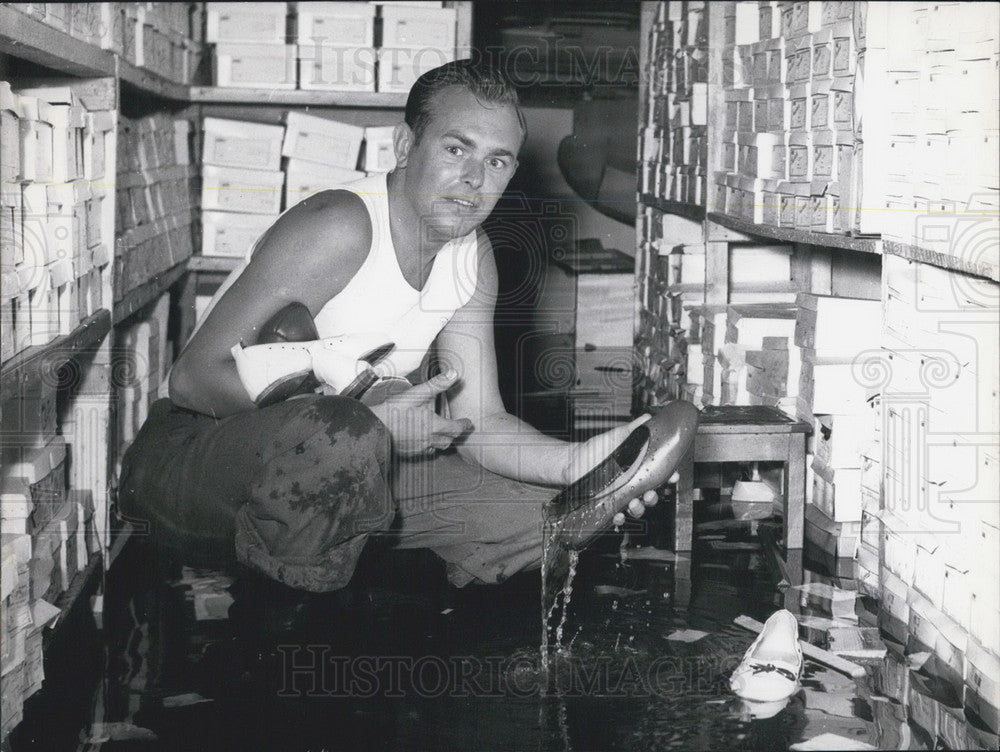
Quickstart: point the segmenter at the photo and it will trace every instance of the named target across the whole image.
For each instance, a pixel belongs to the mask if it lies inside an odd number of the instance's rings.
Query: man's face
[[[505,189],[517,166],[516,155],[522,142],[522,133],[515,108],[510,105],[483,104],[465,87],[453,86],[436,93],[431,105],[432,116],[416,144],[408,128],[404,126],[397,141],[397,161],[405,167],[405,192],[417,211],[422,224],[421,231],[425,238],[444,240],[464,236],[480,225],[490,213]]]

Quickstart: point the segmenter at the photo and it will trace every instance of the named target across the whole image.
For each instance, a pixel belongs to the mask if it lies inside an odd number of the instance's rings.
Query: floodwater
[[[580,557],[559,645],[551,644],[547,670],[542,669],[539,573],[520,574],[502,585],[457,590],[411,584],[434,578],[408,563],[409,589],[387,587],[371,597],[377,605],[356,647],[289,640],[248,658],[227,617],[229,579],[220,573],[185,570],[169,584],[154,576],[141,547],[125,553],[107,579],[103,633],[93,632],[106,657],[94,676],[49,665],[45,700],[29,706],[26,720],[11,739],[13,749],[148,750],[534,750],[779,750],[829,733],[826,749],[864,743],[880,749],[987,748],[997,738],[969,725],[942,682],[936,682],[889,640],[887,657],[867,662],[867,677],[857,680],[807,659],[800,691],[773,717],[757,719],[729,689],[727,680],[755,635],[732,622],[741,613],[762,621],[777,608],[787,608],[798,616],[804,637],[821,646],[830,626],[876,626],[878,605],[856,594],[851,561],[819,563],[794,552],[788,564],[794,587],[781,589],[749,532],[735,527],[699,536],[693,555],[622,559],[619,536],[605,536]]]

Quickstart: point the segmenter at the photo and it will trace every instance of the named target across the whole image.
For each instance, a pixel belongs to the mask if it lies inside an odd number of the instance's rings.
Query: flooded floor
[[[792,587],[782,589],[748,530],[735,526],[699,535],[692,555],[621,559],[621,536],[604,537],[581,557],[562,643],[547,674],[540,671],[540,579],[537,572],[519,575],[498,586],[449,590],[427,559],[411,557],[394,562],[396,582],[368,591],[364,618],[352,634],[328,640],[260,642],[241,633],[227,616],[231,598],[227,574],[183,569],[167,579],[157,573],[144,546],[129,545],[106,577],[103,625],[74,630],[73,647],[47,659],[45,689],[26,706],[26,720],[9,739],[12,750],[333,750],[337,749],[448,750],[780,750],[820,736],[818,748],[901,749],[977,748],[997,737],[968,735],[961,710],[948,707],[947,691],[920,677],[901,647],[887,640],[888,655],[867,662],[867,676],[857,681],[807,658],[800,692],[770,718],[755,718],[729,689],[728,678],[755,636],[732,622],[740,614],[762,621],[777,608],[788,608],[798,617],[803,637],[822,647],[831,627],[877,625],[877,604],[856,595],[851,561],[814,561],[809,550],[788,561]],[[100,666],[84,657],[89,654],[104,655]]]

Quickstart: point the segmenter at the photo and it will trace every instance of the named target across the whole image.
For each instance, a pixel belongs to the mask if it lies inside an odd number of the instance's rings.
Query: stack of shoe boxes
[[[284,176],[281,170],[281,151],[286,129],[282,126],[211,117],[205,117],[202,122],[203,133],[201,206],[202,228],[202,255],[244,257],[258,236],[273,222],[280,212]]]
[[[148,415],[149,408],[159,395],[159,391],[168,371],[172,345],[168,338],[169,296],[161,296],[145,315],[131,319],[128,324],[118,330],[116,341],[115,362],[117,372],[123,376],[117,385],[116,438],[119,459],[135,437]]]
[[[456,58],[457,11],[438,2],[416,3],[317,2],[296,4],[223,2],[206,4],[206,41],[213,44],[214,80],[215,86],[348,92],[407,92],[420,74]],[[376,40],[376,18],[380,22],[381,38]]]
[[[196,170],[190,163],[189,137],[191,126],[190,121],[174,119],[163,112],[133,120],[120,115],[118,123],[118,175],[117,182],[114,299],[118,301],[159,274],[182,262],[192,254],[194,209],[198,200]]]
[[[386,3],[381,5],[382,39],[378,54],[378,91],[407,93],[417,78],[425,72],[455,59],[457,14],[454,9],[441,7],[438,3],[428,3],[418,6],[409,3],[397,5]]]
[[[700,378],[691,378],[693,373],[700,375],[700,341],[692,329],[691,306],[699,304],[703,299],[705,260],[703,236],[699,223],[646,206],[640,216],[639,227],[640,238],[636,262],[638,317],[635,333],[635,364],[638,371],[636,390],[638,404],[644,406],[659,404],[666,399],[683,396],[693,401],[701,392],[682,395],[677,385],[687,383],[700,384]],[[690,363],[697,363],[692,372]]]
[[[995,4],[942,3],[924,4],[868,4],[868,45],[864,55],[866,103],[859,187],[864,206],[880,210],[857,211],[853,225],[862,232],[880,232],[888,240],[919,246],[944,255],[958,255],[968,261],[979,254],[957,241],[970,220],[988,219],[994,229],[1000,226],[1000,191],[995,176],[1000,157],[1000,10]]]
[[[202,219],[202,255],[244,258],[250,252],[254,243],[284,209],[288,209],[314,193],[340,186],[371,174],[390,171],[395,163],[391,126],[364,127],[291,109],[284,116],[285,124],[281,125],[208,117],[203,118]]]
[[[882,437],[883,485],[881,587],[909,588],[906,639],[925,644],[941,666],[950,666],[956,689],[966,708],[996,733],[1000,716],[994,679],[1000,666],[1000,613],[993,564],[1000,534],[1000,518],[994,492],[1000,480],[995,438],[1000,431],[1000,416],[996,308],[998,289],[996,282],[888,255],[883,258],[883,321],[881,333],[881,362],[867,374],[879,384],[885,409],[885,424]],[[914,447],[925,447],[915,458]]]
[[[317,191],[333,187],[363,177],[365,172],[357,170],[362,145],[365,135],[365,128],[327,118],[290,110],[286,119],[286,129],[281,147],[281,154],[288,158],[286,166],[286,208],[290,207]]]
[[[224,2],[206,4],[205,40],[212,45],[214,82],[216,86],[296,90],[296,56],[295,45],[287,43],[287,3],[253,3]]]
[[[111,134],[111,115],[95,97],[88,111],[70,86],[37,86],[13,91],[7,82],[0,82],[0,124],[4,146],[0,200],[3,222],[3,361],[31,345],[44,345],[57,336],[67,334],[100,307],[107,274],[110,229],[104,209],[106,141]]]
[[[374,92],[376,87],[375,6],[365,2],[316,2],[299,4],[295,27],[299,89],[310,90]]]
[[[863,47],[863,23],[866,4],[843,2],[729,2],[724,17],[723,83],[726,88],[723,138],[710,209],[757,223],[831,233],[845,233],[852,229],[841,207],[850,203],[855,139],[855,52]]]
[[[201,58],[202,3],[157,3],[93,2],[89,3],[10,3],[16,8],[36,19],[87,43],[112,51],[128,63],[176,83],[191,83]]]
[[[704,204],[707,159],[708,53],[707,13],[704,2],[676,1],[659,4],[657,17],[650,31],[646,102],[640,148],[640,192],[665,201],[692,204]]]
[[[128,62],[173,82],[185,84],[192,83],[200,63],[202,47],[199,40],[201,35],[202,14],[197,4],[179,3],[150,3],[121,3],[125,17],[124,24],[123,53]],[[98,5],[82,3],[79,5]]]
[[[880,301],[800,293],[797,302],[794,349],[800,363],[798,391],[796,398],[798,417],[813,424],[812,456],[807,457],[807,535],[815,531],[827,531],[840,524],[854,545],[860,539],[863,511],[878,512],[879,443],[880,429],[875,391],[865,385],[864,374],[868,361],[879,353],[878,332],[869,324],[881,315]],[[853,556],[855,550],[837,552]]]

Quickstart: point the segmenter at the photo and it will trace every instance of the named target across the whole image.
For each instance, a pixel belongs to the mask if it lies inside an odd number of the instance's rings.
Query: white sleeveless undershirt
[[[353,192],[365,203],[372,225],[372,242],[364,263],[342,291],[324,305],[314,319],[321,339],[349,334],[378,333],[397,347],[377,368],[382,375],[405,375],[418,368],[434,339],[457,310],[471,299],[476,287],[478,275],[478,248],[476,231],[446,243],[437,254],[423,289],[418,291],[407,282],[399,266],[390,231],[386,174],[378,174],[344,185],[340,188]],[[218,301],[246,268],[258,243],[258,239],[216,292],[196,326],[196,332]]]

